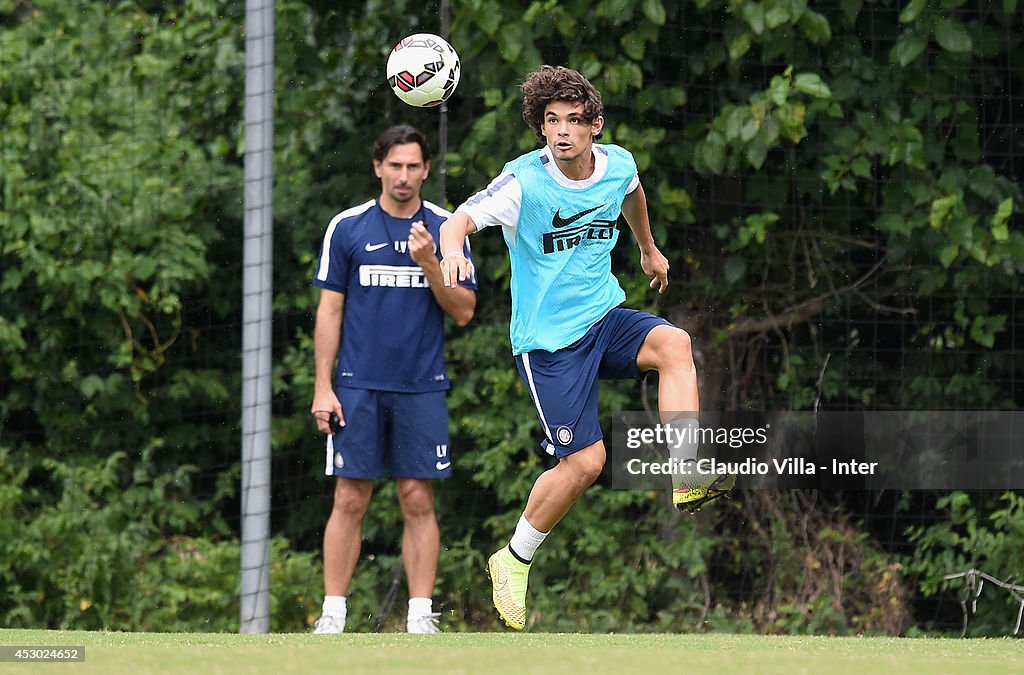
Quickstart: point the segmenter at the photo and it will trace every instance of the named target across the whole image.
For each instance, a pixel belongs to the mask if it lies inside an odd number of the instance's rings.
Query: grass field
[[[306,634],[263,635],[118,633],[17,630],[0,630],[0,645],[86,646],[85,662],[73,663],[0,664],[0,672],[65,673],[276,673],[363,673],[374,675],[397,673],[439,673],[554,674],[625,673],[734,675],[740,673],[858,673],[972,673],[1024,673],[1024,641],[1017,639],[958,640],[948,639],[842,638],[734,635],[622,635],[471,633],[418,636],[399,634],[349,634],[329,637]]]

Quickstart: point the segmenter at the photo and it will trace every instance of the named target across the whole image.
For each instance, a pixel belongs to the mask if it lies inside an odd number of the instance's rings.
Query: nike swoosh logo
[[[373,252],[385,247],[389,245],[389,241],[384,243],[372,245],[368,243],[365,246],[365,252]]]
[[[443,462],[438,461],[435,465],[437,470],[441,471],[442,470],[446,469],[451,466],[451,462],[450,461],[442,463]]]
[[[582,211],[568,218],[562,218],[560,215],[560,209],[555,212],[557,213],[553,216],[552,223],[553,227],[560,228],[567,226],[573,223],[583,217],[605,206],[605,204],[601,204],[601,205]]]
[[[493,592],[496,597],[498,592],[504,589],[508,582],[508,578],[507,574],[502,574],[502,569],[499,567],[493,567],[489,565],[489,571],[491,572],[493,587]]]

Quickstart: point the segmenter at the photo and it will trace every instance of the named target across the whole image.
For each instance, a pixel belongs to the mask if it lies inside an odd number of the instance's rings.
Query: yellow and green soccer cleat
[[[523,630],[526,623],[526,594],[530,565],[523,563],[515,558],[506,546],[489,557],[487,570],[492,583],[492,601],[500,616],[508,626],[516,630]]]
[[[736,474],[724,474],[716,477],[708,486],[692,485],[681,485],[673,490],[673,504],[678,511],[692,513],[697,511],[707,504],[728,495],[729,491],[734,487],[736,480]]]

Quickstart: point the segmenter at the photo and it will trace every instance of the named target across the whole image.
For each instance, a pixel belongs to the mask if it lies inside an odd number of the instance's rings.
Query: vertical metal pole
[[[244,197],[242,421],[242,460],[240,633],[265,633],[269,631],[270,499],[270,456],[273,233],[272,228],[274,40],[274,0],[246,0],[246,39]]]
[[[442,102],[439,108],[438,157],[437,162],[439,181],[439,206],[446,209],[446,179],[447,173],[446,160],[448,123],[447,116],[448,110],[446,102]],[[440,36],[449,41],[449,11],[448,0],[440,0]]]

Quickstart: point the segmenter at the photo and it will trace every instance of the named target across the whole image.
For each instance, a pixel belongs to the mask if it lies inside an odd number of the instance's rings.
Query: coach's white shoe
[[[433,613],[417,617],[408,617],[407,622],[407,632],[411,634],[436,634],[441,632],[438,624],[440,613]]]
[[[313,634],[339,634],[344,633],[346,619],[346,615],[336,615],[324,614],[315,623]]]

